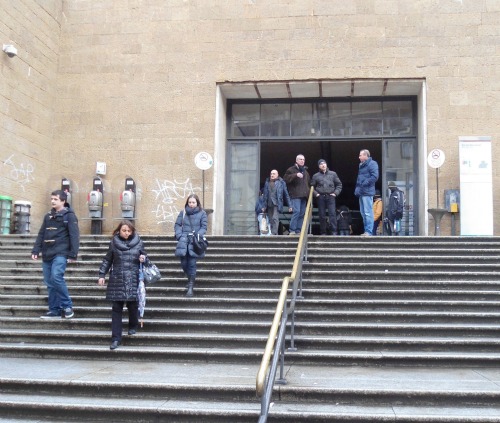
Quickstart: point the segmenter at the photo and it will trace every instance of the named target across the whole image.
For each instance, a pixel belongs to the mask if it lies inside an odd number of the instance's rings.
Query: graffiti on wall
[[[155,195],[155,208],[151,211],[154,214],[158,224],[165,223],[174,223],[185,202],[186,197],[191,194],[202,191],[201,187],[194,187],[189,178],[182,182],[156,179],[155,186],[152,191]]]
[[[35,180],[34,175],[34,167],[30,162],[25,163],[15,160],[14,153],[7,158],[8,159],[3,160],[3,168],[7,173],[7,177],[11,179],[19,184],[23,191],[25,191],[25,185],[29,184]]]

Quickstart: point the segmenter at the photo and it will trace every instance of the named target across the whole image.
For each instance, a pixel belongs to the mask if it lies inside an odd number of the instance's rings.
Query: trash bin
[[[10,234],[11,221],[12,209],[12,198],[8,196],[0,196],[0,234]]]
[[[31,203],[26,201],[14,201],[14,233],[19,234],[30,234],[30,221],[31,207]]]

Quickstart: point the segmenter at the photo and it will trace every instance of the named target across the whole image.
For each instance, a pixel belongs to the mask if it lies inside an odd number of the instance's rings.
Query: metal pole
[[[204,173],[205,175],[205,170],[202,170],[202,207],[205,207],[205,178]]]
[[[437,204],[436,208],[439,209],[439,187],[438,176],[439,168],[436,168],[436,180],[437,194],[436,196]]]

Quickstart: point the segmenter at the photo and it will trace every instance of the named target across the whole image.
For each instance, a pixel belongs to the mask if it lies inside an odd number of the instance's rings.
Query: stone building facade
[[[35,232],[49,206],[48,196],[66,177],[72,182],[72,203],[80,217],[82,233],[91,233],[86,203],[98,162],[106,164],[106,174],[101,176],[104,187],[104,233],[110,233],[120,215],[120,195],[127,177],[134,178],[137,188],[137,226],[141,233],[173,234],[173,222],[191,191],[204,198],[205,208],[215,209],[209,220],[213,234],[229,233],[230,216],[236,203],[231,172],[243,168],[255,171],[249,190],[255,192],[279,155],[282,174],[304,148],[312,172],[316,170],[316,161],[324,155],[335,168],[345,168],[346,179],[352,179],[358,163],[357,152],[364,141],[374,146],[382,166],[390,131],[355,133],[353,111],[349,138],[333,131],[319,142],[313,126],[308,137],[279,132],[249,136],[231,132],[240,110],[260,108],[260,126],[271,115],[263,113],[273,104],[292,113],[306,103],[319,111],[340,100],[351,108],[359,102],[408,101],[412,106],[413,166],[412,201],[415,235],[432,233],[433,221],[425,210],[444,198],[444,190],[460,188],[458,140],[460,136],[490,136],[492,140],[494,211],[500,206],[500,195],[496,139],[500,136],[499,77],[500,3],[495,0],[162,0],[3,0],[0,21],[0,42],[17,46],[18,57],[0,56],[0,143],[1,149],[0,194],[32,202],[32,227]],[[426,165],[427,153],[436,147],[446,152],[446,160],[439,171],[439,193],[434,171]],[[214,159],[213,166],[202,172],[193,161],[199,152],[208,152]],[[245,163],[231,148],[247,144],[255,147]],[[442,235],[451,233],[451,218],[446,214],[441,225]],[[247,212],[254,197],[246,199],[241,209]],[[500,220],[494,219],[494,234],[500,234]]]

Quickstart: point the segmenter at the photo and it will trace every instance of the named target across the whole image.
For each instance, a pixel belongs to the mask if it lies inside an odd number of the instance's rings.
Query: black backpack
[[[400,189],[396,189],[391,192],[389,200],[388,217],[391,221],[403,218],[404,202],[404,194]]]

